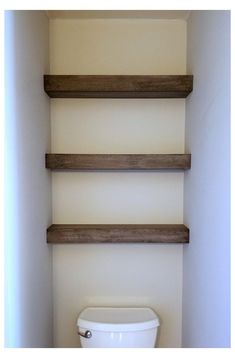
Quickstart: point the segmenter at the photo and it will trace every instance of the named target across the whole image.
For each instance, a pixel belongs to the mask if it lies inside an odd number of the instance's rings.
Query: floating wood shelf
[[[178,224],[170,225],[133,225],[135,224],[127,225],[57,225],[53,224],[47,230],[47,243],[58,244],[63,243],[67,244],[72,243],[143,243],[189,243],[189,230],[186,226]]]
[[[193,88],[193,75],[44,75],[44,90],[51,98],[186,98]]]
[[[143,170],[174,169],[178,169],[182,170],[186,169],[190,169],[191,158],[191,154],[46,154],[46,168],[53,169],[76,170]]]

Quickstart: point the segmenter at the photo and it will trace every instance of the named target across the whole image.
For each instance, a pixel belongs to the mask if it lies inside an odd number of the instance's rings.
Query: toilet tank
[[[133,308],[125,307],[88,307],[81,312],[78,318],[77,323],[78,333],[80,334],[81,346],[84,348],[153,348],[155,345],[159,323],[158,317],[153,310],[147,307],[137,307]]]

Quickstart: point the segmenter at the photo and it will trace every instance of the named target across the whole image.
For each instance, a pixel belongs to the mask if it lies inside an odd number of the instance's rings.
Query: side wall
[[[43,11],[7,11],[5,15],[5,56],[6,90],[5,94],[6,104],[5,143],[6,159],[5,157],[6,212],[5,270],[6,274],[5,285],[5,347],[52,347],[52,263],[51,250],[46,243],[46,229],[51,221],[51,188],[50,173],[45,170],[44,156],[50,147],[50,115],[49,100],[43,90],[43,74],[48,71],[49,33],[48,19]]]
[[[86,306],[93,305],[150,306],[160,315],[161,325],[158,344],[161,347],[181,347],[182,287],[182,245],[117,244],[89,245],[53,245],[54,322],[55,347],[79,347],[79,339],[76,332],[76,320],[80,311]],[[134,20],[110,20],[50,20],[50,73],[55,74],[185,74],[186,46],[186,23],[182,21]],[[51,103],[52,137],[52,152],[66,153],[184,153],[184,143],[185,100],[85,99],[53,99]],[[53,223],[183,223],[183,172],[121,172],[54,172],[53,176]]]
[[[229,347],[230,343],[230,203],[230,15],[228,11],[193,11],[188,22],[188,73],[194,74],[194,91],[186,102],[186,152],[192,152],[192,168],[185,176],[184,205],[184,221],[190,228],[190,245],[184,247],[183,265],[184,269],[183,284],[183,347]]]

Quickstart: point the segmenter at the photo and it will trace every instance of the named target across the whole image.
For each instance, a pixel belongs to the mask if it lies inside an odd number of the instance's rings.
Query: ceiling
[[[181,19],[185,20],[188,18],[190,11],[188,10],[46,10],[47,14],[50,19],[60,18],[61,19],[109,19],[107,18],[116,19],[123,19],[127,18],[140,19]]]

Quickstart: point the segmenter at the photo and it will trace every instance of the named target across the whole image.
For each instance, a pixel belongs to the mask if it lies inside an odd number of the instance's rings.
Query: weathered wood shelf
[[[44,75],[44,90],[51,98],[186,98],[193,88],[193,75]]]
[[[53,169],[76,170],[139,170],[178,169],[183,170],[190,169],[191,163],[191,154],[46,154],[46,168]]]
[[[52,244],[95,243],[167,243],[171,243],[175,244],[180,243],[189,243],[189,229],[185,226],[180,224],[164,225],[153,225],[149,224],[143,225],[137,225],[133,224],[127,225],[117,225],[119,224],[111,225],[61,225],[52,224],[47,230],[47,242]]]

